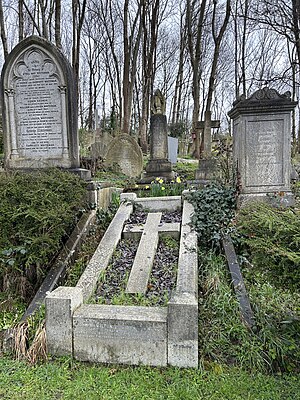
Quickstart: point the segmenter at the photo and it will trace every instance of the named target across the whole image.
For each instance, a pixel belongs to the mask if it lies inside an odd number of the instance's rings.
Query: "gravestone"
[[[171,163],[168,159],[168,130],[167,121],[165,113],[165,101],[164,97],[159,90],[156,90],[151,100],[151,112],[152,114],[150,118],[150,159],[146,167],[146,173],[143,179],[144,182],[151,181],[157,177],[160,177],[168,179],[172,179],[173,175]]]
[[[105,159],[105,165],[112,167],[118,165],[121,171],[126,175],[130,177],[140,177],[143,167],[143,155],[141,150],[137,142],[129,135],[124,133],[118,135],[109,143]]]
[[[170,164],[175,164],[177,163],[178,145],[178,138],[173,138],[175,137],[168,136],[168,160],[172,163]]]
[[[212,129],[220,129],[220,120],[211,120],[211,111],[205,111],[205,121],[198,121],[197,126],[197,130],[202,131],[201,137],[202,137],[200,149],[200,155],[199,164],[198,168],[195,173],[195,179],[202,181],[208,181],[214,178],[216,170],[216,161],[212,157]],[[196,148],[196,153],[198,151]]]
[[[298,102],[291,101],[289,92],[281,95],[276,90],[265,87],[255,92],[250,98],[242,96],[236,101],[228,114],[233,120],[233,155],[240,186],[240,203],[253,199],[267,200],[272,195],[276,194],[281,204],[290,205],[294,202],[290,187],[291,159],[291,148],[290,144],[291,132],[291,112]]]
[[[39,37],[32,36],[20,42],[9,55],[4,65],[1,78],[1,92],[3,108],[3,120],[5,159],[5,168],[31,169],[57,166],[64,168],[75,169],[79,167],[79,152],[77,126],[77,98],[76,89],[70,64],[60,51],[51,43]]]
[[[97,131],[96,129],[95,142],[91,144],[90,149],[90,153],[92,158],[96,159],[101,158],[105,158],[105,157],[107,153],[108,147],[111,141],[112,139],[113,141],[113,136],[107,132],[103,131],[102,132],[98,127]]]

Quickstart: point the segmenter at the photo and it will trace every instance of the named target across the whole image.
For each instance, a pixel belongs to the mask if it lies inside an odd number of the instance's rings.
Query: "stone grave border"
[[[197,235],[191,228],[190,224],[193,206],[180,196],[149,198],[137,198],[136,193],[121,194],[121,205],[84,272],[75,287],[60,287],[46,296],[46,327],[48,351],[54,355],[70,355],[81,361],[161,366],[171,365],[181,367],[198,367],[198,280]],[[148,211],[157,211],[182,209],[182,222],[176,286],[166,307],[113,306],[109,305],[87,304],[96,287],[99,274],[106,269],[115,248],[122,235],[124,224],[132,212],[134,204],[138,204]]]

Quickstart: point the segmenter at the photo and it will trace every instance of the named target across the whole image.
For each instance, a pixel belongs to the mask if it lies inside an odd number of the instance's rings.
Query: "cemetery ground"
[[[43,359],[43,329],[40,329],[40,340],[34,341],[35,332],[44,320],[44,308],[21,327],[18,354],[0,356],[0,399],[69,399],[73,398],[88,399],[243,399],[299,399],[300,334],[299,247],[299,202],[300,184],[295,185],[296,205],[293,209],[275,209],[265,205],[250,207],[235,215],[234,210],[234,191],[228,186],[214,186],[202,191],[197,191],[192,200],[196,210],[194,223],[199,235],[199,369],[158,368],[94,365],[75,361],[67,357]],[[84,188],[80,180],[73,176],[52,170],[35,176],[1,175],[1,222],[1,265],[0,330],[14,326],[20,319],[28,302],[44,276],[43,268],[58,250],[85,208]],[[219,239],[220,228],[228,227],[234,240],[251,305],[255,316],[256,326],[250,330],[242,321],[238,302],[232,289],[229,273]],[[76,282],[97,244],[91,238],[99,240],[116,209],[118,201],[115,197],[111,207],[107,212],[99,212],[93,233],[85,242],[74,266],[68,273],[67,284],[72,285]],[[174,182],[180,190],[192,175],[192,165],[178,166],[180,181]],[[124,184],[123,175],[110,173],[115,185]],[[153,189],[162,196],[168,190],[158,181]],[[125,183],[136,190],[134,180]],[[152,190],[143,188],[144,192],[148,193]]]

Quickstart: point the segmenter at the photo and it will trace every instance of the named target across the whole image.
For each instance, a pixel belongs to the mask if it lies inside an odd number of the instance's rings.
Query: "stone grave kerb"
[[[293,198],[290,187],[291,159],[291,112],[298,103],[291,100],[290,91],[280,95],[275,89],[264,87],[251,95],[248,99],[243,95],[233,103],[233,108],[227,113],[233,122],[233,158],[238,177],[240,189],[240,205],[249,200],[267,200],[272,194],[281,195],[281,205],[293,205]]]
[[[77,112],[77,93],[72,68],[69,62],[60,50],[50,42],[38,36],[30,36],[15,46],[8,56],[3,67],[1,75],[1,95],[4,139],[5,163],[5,168],[28,169],[42,168],[52,166],[56,166],[64,168],[75,169],[79,167],[78,113]],[[26,68],[24,61],[34,52],[41,54],[45,63],[49,65],[49,73],[57,79],[58,85],[60,109],[62,144],[62,155],[51,157],[48,161],[46,156],[31,157],[20,156],[18,139],[19,131],[18,122],[15,116],[16,108],[15,90],[14,85],[16,81],[21,78]]]

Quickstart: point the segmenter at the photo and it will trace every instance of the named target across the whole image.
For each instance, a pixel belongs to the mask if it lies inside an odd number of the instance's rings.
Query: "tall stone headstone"
[[[243,96],[236,101],[228,114],[233,121],[233,152],[240,188],[240,203],[253,199],[265,200],[276,193],[282,204],[289,205],[293,204],[293,197],[290,188],[291,158],[291,112],[298,102],[291,101],[289,92],[281,95],[276,90],[266,87],[257,91],[247,99]]]
[[[79,152],[77,126],[77,95],[71,67],[67,60],[59,50],[51,43],[39,37],[32,36],[20,42],[9,55],[4,65],[1,78],[1,92],[3,108],[3,121],[5,156],[5,168],[29,169],[44,168],[54,166],[65,168],[75,169],[79,167]]]
[[[151,107],[150,128],[150,159],[146,167],[146,173],[144,177],[144,181],[150,181],[154,178],[159,177],[170,179],[173,177],[171,163],[168,159],[168,130],[167,121],[165,113],[165,109],[166,105],[164,96],[161,94],[160,90],[156,90],[151,100]]]

